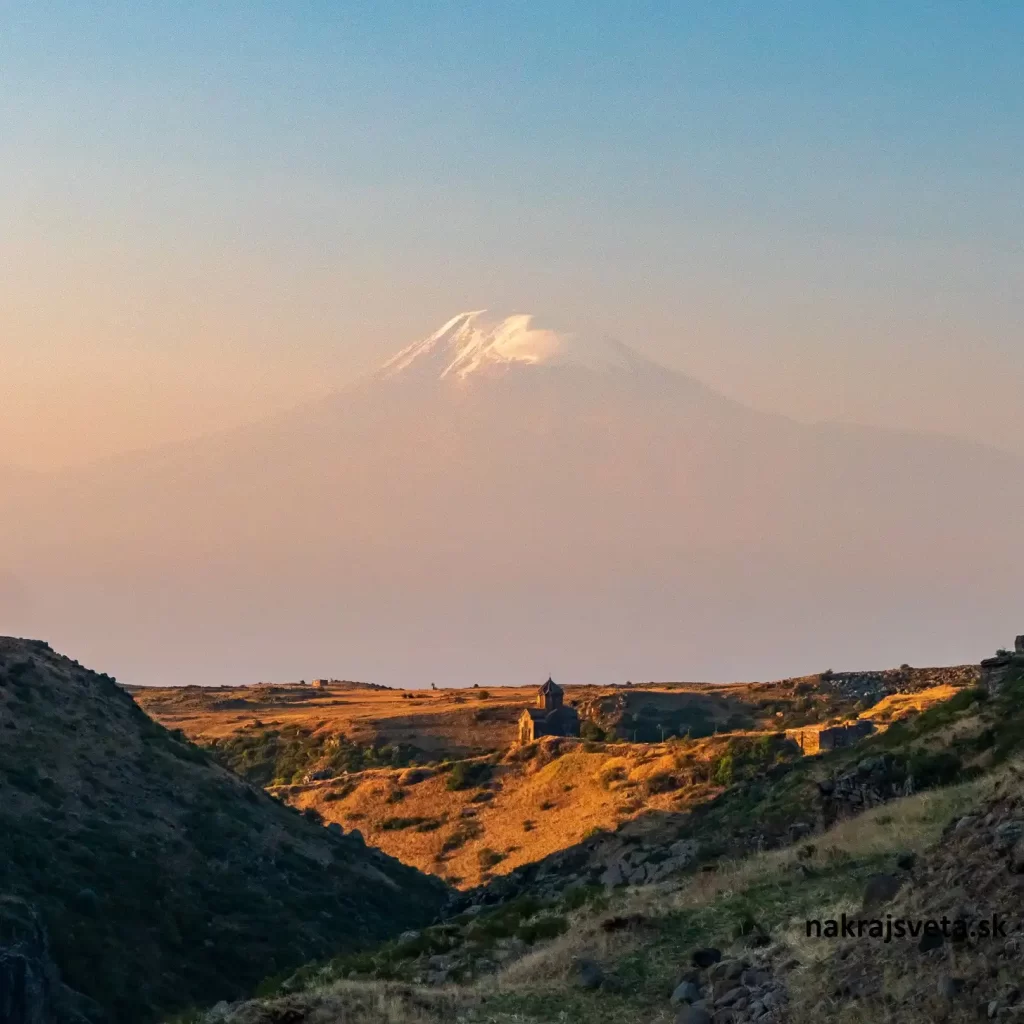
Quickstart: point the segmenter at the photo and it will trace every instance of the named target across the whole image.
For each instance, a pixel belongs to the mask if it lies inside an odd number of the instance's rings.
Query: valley
[[[613,782],[648,781],[669,770],[682,777],[683,757],[693,755],[691,766],[715,764],[715,778],[689,777],[689,806],[675,807],[660,785],[646,791],[645,812],[537,860],[513,866],[454,896],[439,921],[368,950],[310,964],[258,998],[196,1017],[201,1024],[309,1024],[342,1020],[370,1024],[592,1024],[748,1024],[806,1024],[829,1016],[842,1024],[960,1022],[977,1019],[979,1005],[987,1019],[1015,1020],[1020,997],[1014,982],[1024,961],[1018,939],[998,944],[918,936],[890,945],[852,940],[815,941],[808,924],[843,916],[980,919],[996,909],[1014,921],[1021,908],[1019,878],[1024,865],[1024,806],[1019,787],[1024,765],[1024,641],[982,666],[920,671],[918,690],[905,685],[913,670],[856,675],[861,694],[869,684],[882,727],[854,743],[804,756],[785,732],[739,731],[676,744],[543,739],[523,758],[541,766],[524,774],[561,787],[565,802],[612,747],[626,771]],[[850,676],[831,672],[803,696],[849,691]],[[502,758],[455,761],[455,765],[489,764],[493,773],[518,762],[515,747]],[[501,794],[483,775],[471,787],[478,792]],[[903,678],[903,689],[880,695],[877,685]],[[314,789],[302,786],[289,797],[312,804]],[[411,791],[439,777],[406,781]],[[805,681],[775,684],[783,693]]]
[[[823,674],[768,683],[711,684],[681,683],[612,687],[566,686],[564,699],[582,714],[581,738],[547,737],[527,746],[514,745],[518,715],[535,699],[536,687],[395,690],[345,682],[301,683],[229,688],[132,689],[141,707],[167,727],[180,729],[225,765],[300,810],[359,833],[372,845],[459,888],[470,888],[575,845],[591,835],[657,814],[678,815],[709,801],[742,776],[818,752],[818,733],[846,722],[870,720],[879,731],[903,717],[912,716],[978,681],[977,667],[962,667]]]
[[[914,970],[884,955],[801,939],[801,921],[870,906],[981,908],[988,892],[1015,907],[1016,835],[1024,836],[1018,781],[1024,752],[1024,643],[978,665],[823,673],[769,683],[567,686],[564,698],[581,714],[580,736],[548,736],[517,744],[516,718],[538,693],[535,687],[402,690],[331,680],[232,688],[129,688],[57,654],[41,641],[0,640],[0,721],[4,736],[1,932],[15,959],[0,959],[0,990],[27,993],[5,1019],[28,1022],[29,999],[52,1005],[54,1024],[546,1024],[648,1020],[655,1024],[804,1024],[834,1010],[833,987],[855,986],[868,1017],[846,998],[843,1023],[874,1019],[893,992],[871,979],[903,970],[905,994],[893,1021],[967,1020],[945,989],[985,993],[998,1018],[1014,999],[1008,983],[1019,963],[1009,946],[999,962],[974,947],[952,980],[940,947],[922,949]],[[952,825],[962,835],[953,849],[994,849],[978,877],[944,852]]]

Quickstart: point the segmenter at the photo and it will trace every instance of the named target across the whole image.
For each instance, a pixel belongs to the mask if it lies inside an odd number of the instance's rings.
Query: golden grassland
[[[719,733],[697,741],[639,744],[544,740],[527,757],[513,745],[517,715],[536,697],[534,687],[424,691],[388,690],[341,684],[324,688],[295,685],[202,689],[197,687],[135,690],[135,699],[167,728],[180,728],[199,743],[220,739],[257,726],[297,726],[367,744],[408,743],[439,759],[477,754],[488,764],[485,780],[457,789],[444,765],[431,768],[373,768],[321,781],[271,787],[271,792],[302,810],[312,810],[347,830],[358,829],[371,846],[462,888],[470,887],[576,844],[596,830],[610,830],[655,812],[682,812],[722,792],[711,768],[732,739],[762,737],[774,732],[774,715],[761,715],[760,729]],[[795,697],[793,691],[767,683],[729,685],[675,684],[633,690],[663,703],[699,699],[721,720],[738,708],[757,708],[766,695]],[[950,697],[958,688],[945,684],[887,697],[859,715],[874,719],[881,729],[908,712],[922,710]],[[566,700],[591,703],[622,694],[624,688],[566,687]],[[821,723],[786,732],[802,736],[805,754],[816,754]]]
[[[180,728],[196,742],[221,738],[258,723],[302,726],[346,736],[353,743],[391,744],[408,743],[440,757],[506,749],[515,739],[517,720],[523,709],[535,701],[537,686],[418,690],[378,689],[343,683],[321,688],[295,684],[262,684],[240,687],[136,687],[130,691],[146,712],[169,728]],[[656,701],[681,703],[700,697],[713,721],[724,721],[732,711],[748,706],[754,693],[768,684],[650,684],[634,690],[624,687],[564,686],[566,703],[594,701],[638,691]]]
[[[508,758],[494,766],[491,780],[482,786],[454,791],[448,788],[450,775],[442,771],[413,784],[402,784],[409,771],[377,770],[328,782],[288,787],[287,800],[302,809],[313,807],[328,821],[338,821],[345,829],[359,828],[368,843],[419,869],[440,875],[460,886],[476,886],[489,874],[501,874],[577,843],[594,830],[609,829],[653,811],[681,811],[722,791],[707,778],[707,769],[729,740],[723,735],[688,745],[687,756],[692,774],[666,792],[651,792],[650,779],[679,778],[680,756],[670,745],[584,744],[579,741],[558,741],[564,752],[550,761],[544,754],[550,743],[540,743],[536,756],[524,761]]]

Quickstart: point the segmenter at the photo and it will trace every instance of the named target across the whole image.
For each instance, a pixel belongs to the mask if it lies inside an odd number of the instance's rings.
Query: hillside
[[[283,984],[278,995],[233,1006],[201,1019],[203,1024],[269,1024],[282,1018],[300,1024],[340,1018],[355,1024],[549,1024],[616,1024],[634,1020],[657,1024],[809,1024],[827,1018],[846,1024],[926,1024],[1019,1019],[1024,855],[1024,653],[1006,679],[959,691],[854,747],[791,761],[743,776],[693,813],[672,818],[652,813],[644,834],[599,836],[514,878],[502,877],[466,897],[446,921],[364,954],[308,966]],[[670,871],[602,881],[595,874],[598,855],[617,843],[619,855],[642,867],[676,861]],[[828,938],[827,925],[845,916],[879,924],[881,934]],[[1009,926],[1006,938],[985,936],[976,926],[997,912]],[[905,920],[905,931],[884,942],[886,921]],[[927,930],[924,922],[946,918],[950,934]]]
[[[190,742],[151,720],[113,679],[91,672],[39,642],[0,637],[0,891],[5,935],[12,906],[23,916],[35,912],[49,936],[50,954],[85,1019],[120,1024],[142,1024],[164,1011],[234,997],[251,990],[262,979],[318,957],[428,923],[446,899],[444,887],[336,830],[322,828],[226,771]]]
[[[584,741],[546,740],[529,748],[510,750],[519,713],[536,695],[533,687],[423,691],[379,690],[341,686],[280,685],[231,688],[135,689],[132,694],[148,712],[169,727],[183,729],[224,764],[293,805],[349,829],[358,828],[368,842],[407,863],[465,889],[575,846],[596,830],[608,830],[658,814],[679,815],[714,798],[737,775],[816,751],[819,729],[861,717],[877,719],[879,729],[977,682],[977,666],[832,673],[774,682],[719,685],[693,683],[566,688],[566,699],[584,715]]]

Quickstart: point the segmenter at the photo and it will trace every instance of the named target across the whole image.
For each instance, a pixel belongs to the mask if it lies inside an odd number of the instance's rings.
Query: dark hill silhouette
[[[156,1019],[159,1013],[247,994],[263,978],[346,947],[351,949],[430,921],[447,897],[444,885],[364,845],[359,837],[331,831],[282,805],[212,762],[201,750],[152,721],[113,679],[89,671],[40,643],[0,637],[0,896],[37,915],[49,936],[50,953],[66,985],[87,997],[84,1007],[89,1019],[134,1024]]]

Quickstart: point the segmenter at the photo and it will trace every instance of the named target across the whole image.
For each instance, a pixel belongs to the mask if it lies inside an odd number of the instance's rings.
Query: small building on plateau
[[[538,689],[535,706],[524,709],[518,722],[518,739],[520,743],[527,744],[544,736],[559,736],[576,737],[580,735],[580,722],[578,713],[574,708],[565,706],[563,702],[564,696],[562,689],[550,678]]]

